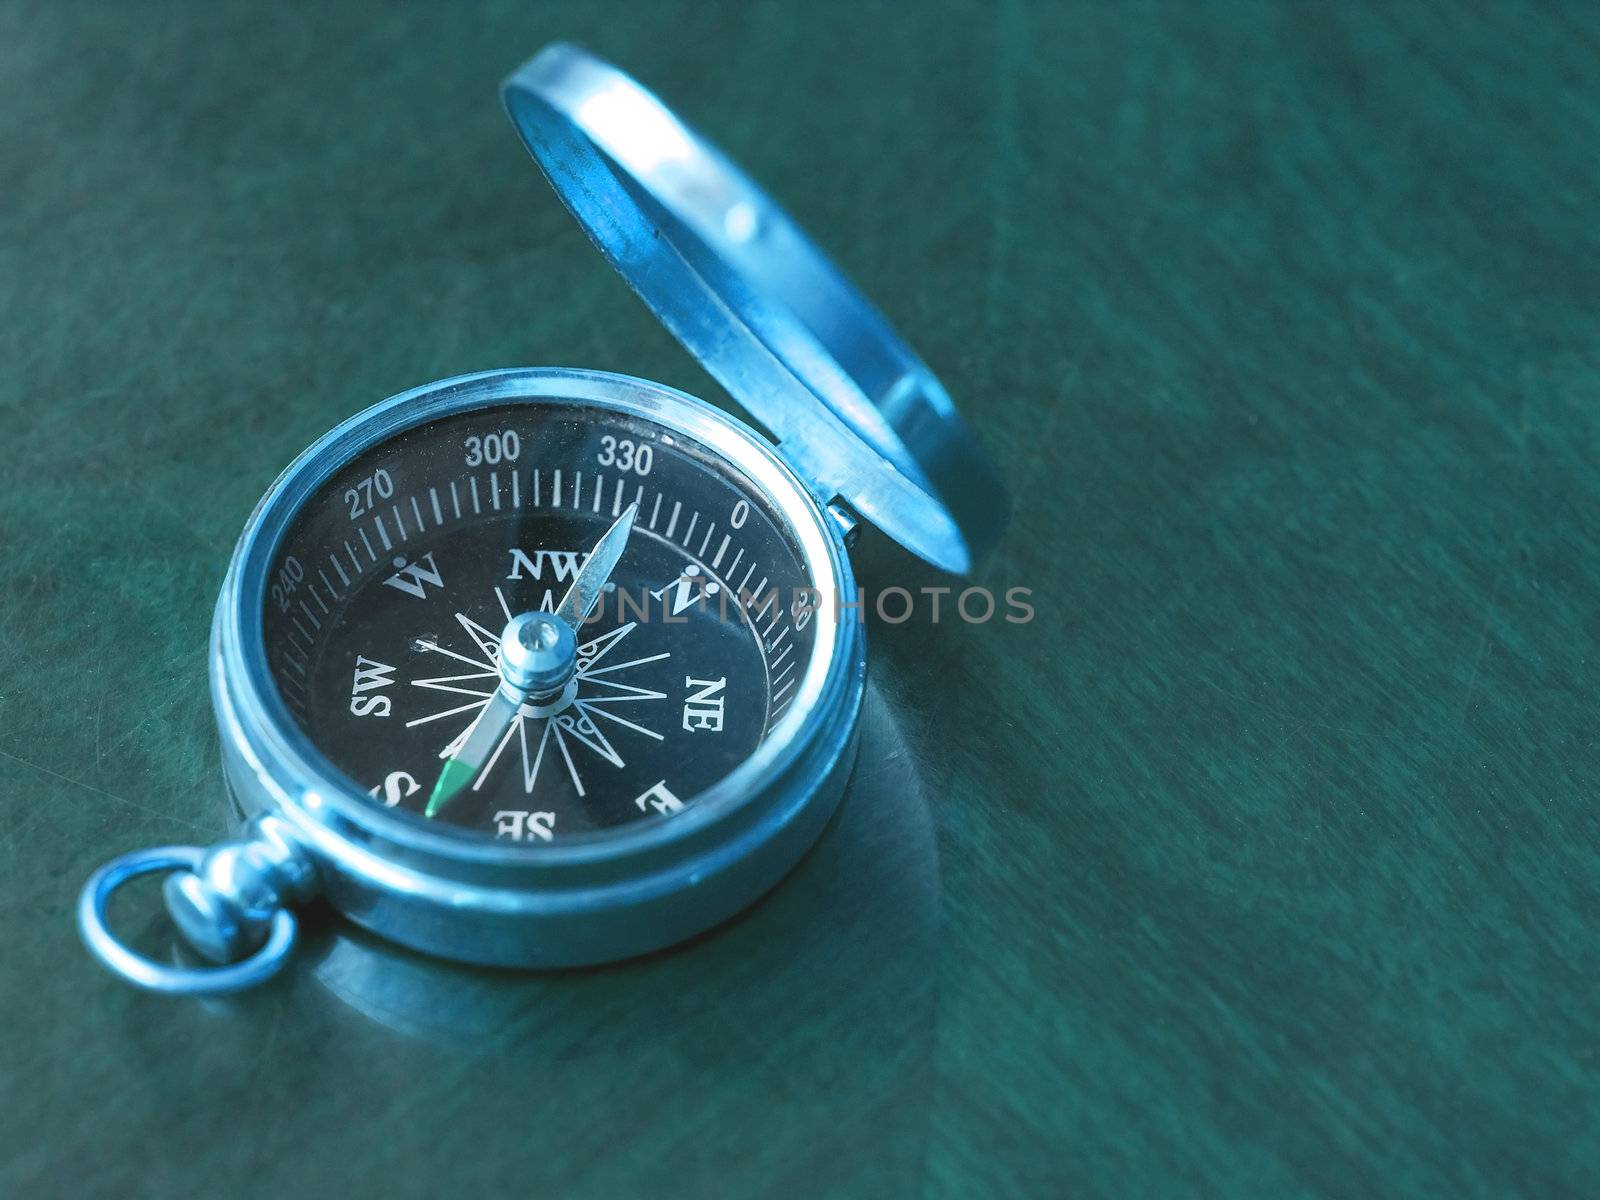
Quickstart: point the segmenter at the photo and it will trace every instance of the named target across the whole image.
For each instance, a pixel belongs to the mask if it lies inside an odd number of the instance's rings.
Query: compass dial
[[[443,418],[403,432],[354,457],[315,492],[292,521],[274,557],[263,609],[263,632],[271,672],[285,705],[316,748],[377,805],[504,840],[535,844],[677,813],[751,755],[792,703],[816,642],[806,597],[815,586],[777,508],[735,466],[681,434],[628,413],[559,402],[499,406]],[[556,614],[600,538],[636,505],[624,546],[587,620],[574,626],[567,666],[541,690],[507,690],[501,636],[529,614]],[[430,807],[442,771],[464,753],[473,759],[467,781]],[[468,740],[481,722],[493,736],[479,755]]]

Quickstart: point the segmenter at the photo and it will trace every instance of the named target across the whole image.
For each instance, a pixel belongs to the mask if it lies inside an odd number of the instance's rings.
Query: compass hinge
[[[835,497],[826,504],[826,511],[830,519],[837,528],[847,548],[853,547],[858,537],[861,521],[859,516],[841,497]]]

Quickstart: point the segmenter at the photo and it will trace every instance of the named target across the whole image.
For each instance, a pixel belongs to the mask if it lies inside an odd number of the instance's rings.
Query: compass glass
[[[535,844],[677,813],[748,758],[792,705],[817,643],[808,600],[817,584],[775,502],[726,459],[678,432],[635,415],[571,402],[504,405],[448,416],[397,434],[347,462],[304,503],[278,546],[262,604],[268,666],[286,707],[319,751],[377,805],[503,840]],[[461,753],[502,682],[501,636],[516,617],[557,611],[597,542],[634,505],[632,531],[589,619],[576,629],[570,669],[558,685],[509,703],[469,780],[425,818],[446,763]]]

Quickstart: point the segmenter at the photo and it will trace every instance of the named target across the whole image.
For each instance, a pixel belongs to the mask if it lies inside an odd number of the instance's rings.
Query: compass
[[[597,371],[547,368],[486,371],[417,387],[350,418],[299,455],[256,507],[234,552],[214,619],[209,664],[228,787],[246,822],[238,837],[213,847],[158,847],[114,859],[87,881],[78,912],[87,945],[118,974],[151,990],[194,993],[236,990],[272,975],[295,943],[298,907],[316,897],[389,940],[463,962],[532,967],[574,966],[629,957],[683,940],[724,920],[771,888],[815,841],[839,801],[853,761],[867,659],[848,547],[865,519],[937,567],[960,574],[999,532],[1001,487],[936,379],[786,216],[740,172],[628,76],[576,48],[557,44],[524,65],[502,88],[507,110],[534,159],[605,257],[771,437],[682,392],[644,380]],[[138,956],[115,938],[104,919],[109,895],[129,877],[158,871],[178,930],[213,966],[166,965]]]

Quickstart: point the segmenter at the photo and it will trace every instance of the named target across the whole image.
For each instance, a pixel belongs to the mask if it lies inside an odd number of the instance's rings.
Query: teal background
[[[342,5],[9,3],[0,6],[0,905],[0,1193],[24,1197],[232,1195],[1589,1196],[1600,1194],[1595,665],[1600,408],[1600,11],[1589,5],[955,3]],[[877,627],[863,769],[838,822],[788,884],[734,924],[672,954],[556,977],[470,972],[400,954],[315,921],[303,958],[274,986],[229,1002],[160,1001],[114,983],[77,945],[70,908],[88,871],[124,848],[213,838],[224,829],[203,647],[231,541],[275,472],[336,420],[407,386],[491,365],[570,364],[630,372],[724,400],[591,250],[517,144],[494,96],[499,77],[550,39],[580,39],[653,85],[785,200],[926,354],[1001,464],[1018,502],[1011,533],[976,581],[1035,590],[1034,623]],[[159,951],[154,888],[132,889],[119,920]],[[907,579],[908,564],[877,546],[874,581]]]

